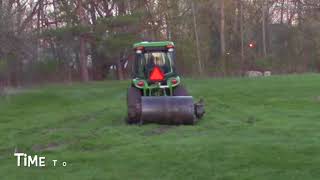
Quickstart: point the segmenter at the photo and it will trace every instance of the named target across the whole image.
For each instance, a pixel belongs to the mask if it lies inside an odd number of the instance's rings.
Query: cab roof
[[[151,42],[145,41],[143,42],[139,42],[134,44],[133,47],[135,48],[143,46],[144,47],[161,47],[169,45],[173,45],[175,44],[171,41],[155,41]]]

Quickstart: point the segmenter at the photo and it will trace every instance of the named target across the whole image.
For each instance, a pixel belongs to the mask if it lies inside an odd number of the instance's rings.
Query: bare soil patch
[[[60,148],[64,145],[66,144],[62,143],[58,143],[52,142],[54,143],[50,143],[45,145],[34,145],[32,148],[33,151],[37,152],[48,151],[52,151],[56,150]]]
[[[163,125],[157,128],[155,128],[149,131],[147,131],[143,134],[146,136],[150,136],[163,134],[176,127],[176,126]]]

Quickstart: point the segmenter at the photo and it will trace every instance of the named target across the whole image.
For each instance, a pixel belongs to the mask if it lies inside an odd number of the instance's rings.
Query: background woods
[[[178,69],[183,75],[238,76],[249,70],[270,70],[276,73],[300,73],[320,70],[320,0],[314,0],[174,0],[45,0],[0,0],[0,86],[17,86],[34,83],[62,81],[66,82],[111,79],[125,79],[130,73],[130,63],[133,58],[131,46],[136,41],[171,40],[175,42],[177,47],[177,59]]]

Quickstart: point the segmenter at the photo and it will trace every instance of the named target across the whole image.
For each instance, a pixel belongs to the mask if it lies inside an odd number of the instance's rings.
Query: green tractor
[[[151,123],[180,125],[181,124],[194,124],[204,115],[204,106],[202,102],[194,103],[192,96],[189,96],[188,92],[181,84],[181,78],[177,73],[174,66],[175,50],[174,43],[169,41],[162,41],[160,42],[142,42],[134,44],[135,58],[132,69],[133,73],[132,83],[128,90],[127,100],[128,112],[127,123],[132,124],[140,124]]]

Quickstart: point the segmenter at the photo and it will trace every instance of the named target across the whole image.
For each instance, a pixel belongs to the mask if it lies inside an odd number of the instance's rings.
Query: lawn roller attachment
[[[173,125],[192,125],[196,123],[204,114],[204,106],[202,102],[194,103],[192,96],[172,96],[152,97],[145,97],[141,97],[141,101],[138,100],[133,102],[129,103],[128,108],[128,123],[133,124],[146,124],[151,123]]]
[[[201,108],[203,109],[203,106],[195,105],[191,96],[167,96],[165,97],[142,97],[141,106],[141,123],[145,124],[146,123],[170,124],[176,125],[183,124],[193,124],[197,121],[197,117],[201,117],[203,114]]]
[[[134,45],[134,49],[136,53],[136,57],[133,66],[133,77],[131,85],[128,90],[127,100],[128,112],[127,123],[132,124],[143,124],[152,123],[174,125],[193,125],[204,115],[204,105],[202,101],[194,103],[193,97],[188,94],[186,89],[181,84],[181,79],[175,71],[175,67],[173,66],[174,54],[174,46],[173,42],[165,41],[163,42],[142,42]]]

